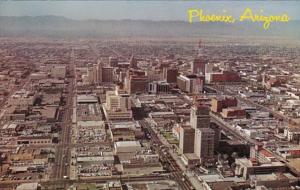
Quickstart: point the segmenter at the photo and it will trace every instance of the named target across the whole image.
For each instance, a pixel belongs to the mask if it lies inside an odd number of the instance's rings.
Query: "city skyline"
[[[61,0],[36,1],[18,0],[0,1],[0,190],[158,190],[300,190],[300,14],[300,1],[210,0],[197,1],[185,0],[112,1],[102,0],[75,1]]]

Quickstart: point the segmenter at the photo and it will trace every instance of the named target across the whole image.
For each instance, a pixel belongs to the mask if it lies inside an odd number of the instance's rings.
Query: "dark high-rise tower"
[[[200,40],[198,45],[198,49],[197,56],[191,64],[191,70],[193,74],[203,74],[204,76],[205,72],[205,66],[207,63],[208,62],[206,57],[205,56],[203,52],[203,45],[201,40]]]

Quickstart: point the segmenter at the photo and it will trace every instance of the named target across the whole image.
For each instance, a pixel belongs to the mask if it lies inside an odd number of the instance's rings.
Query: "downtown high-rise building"
[[[213,130],[209,128],[199,128],[195,130],[195,135],[194,152],[196,156],[200,158],[200,162],[202,165],[213,164],[214,156],[214,148],[215,143],[214,142],[215,139]]]
[[[118,67],[118,58],[116,57],[109,57],[109,66],[114,67]]]
[[[192,153],[194,153],[194,145],[195,133],[195,129],[187,125],[184,125],[180,127],[179,134],[179,149],[181,154]]]
[[[205,69],[207,62],[207,60],[203,57],[198,56],[198,58],[197,56],[191,64],[191,70],[192,74],[200,74],[204,75],[205,73]]]
[[[178,70],[179,69],[175,68],[164,67],[163,70],[163,79],[167,81],[169,83],[176,83],[177,81],[177,76],[179,75]]]
[[[210,110],[208,106],[200,104],[196,104],[192,106],[190,116],[190,123],[191,127],[195,129],[200,128],[209,128],[210,124],[210,116],[209,114]]]
[[[204,79],[205,78],[195,75],[186,75],[188,76],[183,75],[179,75],[177,78],[177,83],[178,87],[181,91],[193,94],[198,94],[203,91]]]
[[[104,83],[112,83],[114,80],[114,68],[109,66],[105,66],[107,67],[102,67],[102,75],[101,82]]]
[[[198,52],[197,56],[193,61],[191,64],[191,70],[192,74],[198,74],[205,75],[205,69],[206,65],[208,62],[207,58],[206,57],[203,52],[203,45],[201,41],[199,41],[198,48]]]
[[[108,83],[112,83],[114,79],[114,68],[109,66],[103,66],[101,62],[99,60],[98,63],[88,67],[88,77],[90,84],[95,84]]]
[[[138,62],[136,58],[135,58],[133,54],[130,58],[129,63],[131,68],[137,68],[137,64]]]
[[[126,74],[125,81],[125,86],[124,84],[126,91],[130,94],[139,93],[143,93],[148,92],[148,86],[149,82],[148,78],[145,73],[144,71],[132,70],[128,70]]]

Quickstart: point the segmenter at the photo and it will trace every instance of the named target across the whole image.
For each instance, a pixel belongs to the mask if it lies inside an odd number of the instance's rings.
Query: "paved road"
[[[66,97],[67,98],[65,108],[66,106],[65,112],[63,116],[63,120],[61,125],[62,127],[62,132],[61,137],[60,146],[57,146],[56,156],[55,161],[56,159],[55,164],[56,164],[53,168],[54,175],[53,178],[57,180],[58,179],[63,179],[63,176],[69,176],[69,171],[70,159],[71,155],[69,146],[71,142],[71,134],[72,122],[71,118],[73,113],[73,102],[74,84],[74,79],[73,77],[71,78],[67,78],[68,86],[68,93]],[[72,50],[70,57],[70,67],[68,68],[71,75],[75,76],[74,72],[75,72],[74,51]]]
[[[176,181],[183,190],[188,190],[195,189],[187,177],[188,176],[183,175],[184,171],[181,170],[181,169],[173,157],[169,154],[165,152],[161,151],[160,147],[165,146],[165,145],[157,135],[150,125],[144,120],[141,120],[140,123],[142,127],[147,129],[149,132],[151,136],[151,138],[152,144],[156,144],[157,150],[160,156],[160,159],[164,162],[168,163],[171,170],[171,174],[172,178]]]
[[[210,112],[211,120],[211,121],[218,125],[221,128],[225,131],[229,133],[239,140],[243,142],[248,143],[252,145],[257,145],[261,144],[261,143],[253,139],[249,138],[245,136],[243,136],[238,132],[233,129],[232,126],[225,121],[221,118],[216,115],[217,114],[211,113]]]
[[[240,97],[239,95],[232,92],[227,89],[226,89],[224,85],[216,85],[212,86],[206,86],[206,88],[210,89],[222,94],[227,95],[233,96],[239,100],[241,102],[243,102],[254,107],[255,107],[260,110],[272,113],[274,116],[276,118],[296,124],[297,122],[295,121],[291,118],[273,110],[265,106],[259,104],[249,99]]]
[[[116,57],[121,58],[125,60],[129,61],[129,58],[125,56],[124,56],[120,53],[114,49],[107,46],[108,47],[104,47],[107,49],[111,51]],[[100,60],[98,59],[100,59],[98,50],[95,44],[89,43],[88,45],[94,54],[96,59]]]
[[[260,110],[272,113],[273,114],[275,118],[293,123],[293,124],[298,123],[292,119],[275,111],[274,111],[269,108],[254,102],[250,100],[239,96],[230,92],[223,86],[218,85],[213,87],[207,87],[218,92],[219,93],[236,97],[238,100],[254,107]],[[228,131],[236,137],[246,141],[253,145],[261,145],[261,143],[250,138],[243,136],[233,129],[223,120],[216,115],[212,113],[211,112],[211,117],[212,121],[216,122],[219,126]],[[300,173],[285,159],[278,155],[274,152],[270,150],[268,151],[278,160],[286,164],[289,169],[297,176],[300,177]]]
[[[121,176],[117,176],[101,177],[97,177],[81,179],[76,180],[62,179],[51,179],[46,181],[34,180],[28,180],[10,181],[0,182],[0,187],[3,188],[7,187],[7,188],[11,187],[15,187],[18,184],[22,183],[26,183],[39,182],[43,187],[54,186],[61,186],[65,187],[65,186],[74,184],[79,183],[104,183],[111,180],[120,180],[123,182],[145,181],[152,181],[165,180],[169,179],[163,176],[155,176],[151,175],[147,176],[130,176],[132,177],[125,176]]]

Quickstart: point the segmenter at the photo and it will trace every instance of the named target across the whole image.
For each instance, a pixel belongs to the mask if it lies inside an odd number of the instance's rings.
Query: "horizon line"
[[[58,15],[49,15],[45,14],[47,15],[39,15],[33,16],[25,15],[19,16],[21,15],[15,16],[0,15],[0,17],[6,17],[17,18],[28,17],[32,18],[43,17],[58,17],[63,18],[67,20],[80,21],[116,21],[143,21],[160,22],[184,22],[189,23],[188,20],[177,20],[163,19],[159,20],[149,19],[133,19],[129,18],[117,19],[108,19],[90,18],[85,18],[81,19],[75,18],[71,18],[66,16]],[[300,18],[295,18],[297,19],[292,19],[288,22],[296,21],[300,21]],[[194,22],[197,23],[199,22]]]

